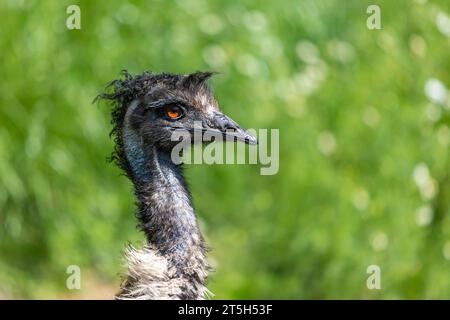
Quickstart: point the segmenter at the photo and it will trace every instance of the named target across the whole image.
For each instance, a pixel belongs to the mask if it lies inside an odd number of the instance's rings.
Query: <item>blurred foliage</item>
[[[120,70],[187,73],[198,70],[214,70],[222,73],[210,81],[225,112],[248,128],[280,128],[280,172],[273,176],[260,176],[258,166],[192,165],[186,171],[202,226],[212,250],[209,256],[216,269],[208,285],[218,298],[450,298],[450,197],[449,156],[450,126],[449,70],[450,2],[445,0],[385,1],[216,1],[194,0],[162,1],[59,1],[5,0],[0,3],[2,26],[0,30],[0,250],[0,298],[49,298],[110,297],[117,288],[122,270],[121,252],[128,240],[139,244],[144,236],[136,231],[131,186],[115,167],[105,161],[114,146],[109,138],[109,107],[90,103],[109,81],[118,77]],[[66,290],[67,265],[79,265],[83,272],[81,293]],[[382,290],[367,290],[367,266],[377,264],[382,270]],[[77,3],[81,9],[81,30],[66,29],[66,7]],[[382,30],[367,30],[368,4],[379,4],[382,16]]]

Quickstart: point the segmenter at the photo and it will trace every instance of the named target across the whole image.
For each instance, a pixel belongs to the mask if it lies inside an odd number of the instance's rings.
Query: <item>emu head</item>
[[[124,150],[124,130],[128,129],[146,146],[152,146],[169,153],[179,141],[173,137],[175,132],[189,133],[194,138],[196,129],[201,131],[202,142],[211,141],[211,136],[217,139],[218,135],[226,140],[240,141],[250,144],[256,144],[256,138],[245,131],[234,121],[220,111],[218,104],[206,83],[207,79],[214,74],[209,72],[198,72],[187,75],[164,74],[154,74],[147,72],[134,77],[124,70],[124,78],[111,82],[106,93],[101,94],[96,98],[111,100],[115,103],[112,121],[114,127],[112,133],[115,137],[116,147],[113,157],[123,169],[127,171]],[[194,139],[190,139],[191,142],[199,142]]]

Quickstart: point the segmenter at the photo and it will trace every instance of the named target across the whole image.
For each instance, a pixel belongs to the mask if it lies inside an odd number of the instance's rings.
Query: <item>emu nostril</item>
[[[249,144],[257,144],[257,139],[246,131],[246,130],[242,128],[234,121],[227,116],[221,113],[216,113],[211,121],[211,129],[216,132],[219,131],[227,141],[240,141]]]
[[[222,114],[217,114],[215,118],[217,127],[220,130],[231,130],[235,131],[239,128],[237,124],[233,121],[227,117]]]

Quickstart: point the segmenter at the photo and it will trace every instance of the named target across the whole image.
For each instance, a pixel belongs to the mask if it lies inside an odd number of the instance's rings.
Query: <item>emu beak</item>
[[[213,136],[221,135],[224,140],[229,141],[238,141],[253,145],[258,144],[256,137],[249,133],[244,129],[240,127],[237,123],[227,116],[220,112],[216,112],[210,122],[210,126],[204,129],[205,136]]]

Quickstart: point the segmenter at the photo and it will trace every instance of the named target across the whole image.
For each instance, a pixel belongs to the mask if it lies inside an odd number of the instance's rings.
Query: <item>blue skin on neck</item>
[[[143,149],[140,139],[132,130],[125,130],[124,135],[124,145],[126,156],[132,170],[134,178],[142,182],[147,182],[151,181],[152,175],[148,165],[149,160],[146,153]]]
[[[131,119],[134,113],[139,105],[139,101],[135,99],[130,105],[125,116],[124,123],[123,140],[125,152],[126,156],[131,168],[133,175],[134,179],[141,182],[146,182],[150,181],[151,177],[151,173],[148,167],[148,158],[141,141],[141,137],[133,130],[131,123]]]
[[[164,176],[172,176],[176,178],[176,183],[184,184],[184,179],[181,173],[180,167],[172,162],[170,155],[163,152],[157,152],[150,148],[147,150],[144,148],[138,135],[131,130],[125,130],[124,135],[124,141],[125,153],[135,179],[140,182],[149,183],[155,178],[154,170],[156,165]]]

